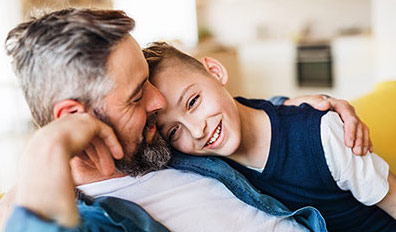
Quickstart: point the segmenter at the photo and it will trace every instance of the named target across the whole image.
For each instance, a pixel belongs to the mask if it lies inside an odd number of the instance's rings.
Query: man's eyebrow
[[[191,84],[185,88],[184,89],[181,94],[178,100],[177,105],[180,105],[184,97],[189,89],[195,85],[194,83],[192,84]]]
[[[147,82],[148,78],[145,78],[137,87],[128,98],[127,102],[131,102],[135,97],[141,90],[145,84]]]

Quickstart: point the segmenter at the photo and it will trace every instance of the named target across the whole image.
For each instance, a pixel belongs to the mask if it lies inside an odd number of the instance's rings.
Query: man
[[[287,220],[267,214],[236,199],[225,187],[215,180],[171,169],[152,172],[165,166],[170,157],[168,148],[156,132],[154,114],[167,106],[158,90],[148,82],[148,68],[141,51],[135,40],[128,33],[133,27],[134,21],[120,11],[98,11],[69,9],[52,13],[22,24],[11,31],[6,43],[8,53],[13,57],[14,67],[36,123],[42,128],[37,131],[30,142],[22,159],[21,172],[15,192],[15,206],[6,230],[15,231],[79,230],[84,231],[167,231],[166,227],[178,231],[239,230],[250,231],[276,228],[281,231],[305,230],[293,220]],[[79,192],[79,202],[75,203],[74,186],[89,193],[95,200]],[[343,111],[347,121],[356,119],[351,110]],[[367,150],[369,140],[359,136],[359,144]],[[344,103],[333,100],[334,107],[348,107]],[[153,218],[130,200],[135,201],[151,214]],[[329,101],[316,97],[320,104]],[[277,207],[285,209],[282,205],[277,203]],[[362,123],[352,124],[361,127]],[[363,133],[366,129],[356,130]],[[11,193],[7,198],[14,198]]]

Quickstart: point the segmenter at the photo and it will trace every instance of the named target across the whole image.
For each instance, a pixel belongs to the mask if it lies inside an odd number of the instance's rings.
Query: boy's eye
[[[171,129],[168,136],[168,141],[172,141],[172,140],[176,133],[178,129],[178,127],[175,127]]]
[[[201,95],[197,95],[192,99],[191,100],[188,104],[188,109],[191,109],[193,107],[200,96]]]

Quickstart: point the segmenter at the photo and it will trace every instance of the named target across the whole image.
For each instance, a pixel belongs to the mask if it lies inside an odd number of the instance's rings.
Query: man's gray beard
[[[157,133],[155,133],[154,137],[149,145],[146,141],[146,134],[151,125],[155,123],[155,116],[151,115],[147,120],[145,127],[143,131],[143,138],[141,143],[136,146],[136,150],[132,153],[127,151],[127,145],[128,141],[119,141],[125,153],[123,158],[119,160],[114,159],[115,164],[118,170],[122,172],[131,176],[136,176],[143,175],[149,172],[159,170],[165,167],[171,157],[171,153],[170,148],[167,142]],[[95,116],[113,128],[117,138],[121,138],[113,125],[108,119],[102,110],[94,110]]]
[[[169,146],[165,140],[157,133],[156,133],[150,145],[146,141],[145,136],[140,144],[138,144],[136,152],[133,154],[126,154],[123,158],[119,160],[115,160],[115,164],[118,170],[128,175],[133,176],[143,175],[149,172],[159,170],[163,168],[167,164],[171,157],[170,153],[171,154]]]

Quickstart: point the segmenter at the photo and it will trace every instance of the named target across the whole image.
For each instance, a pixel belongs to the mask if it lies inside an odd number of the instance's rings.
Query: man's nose
[[[146,111],[150,114],[152,114],[162,110],[166,107],[166,102],[164,96],[160,93],[158,89],[149,82],[148,81],[145,92],[146,96],[146,103],[145,101]]]

